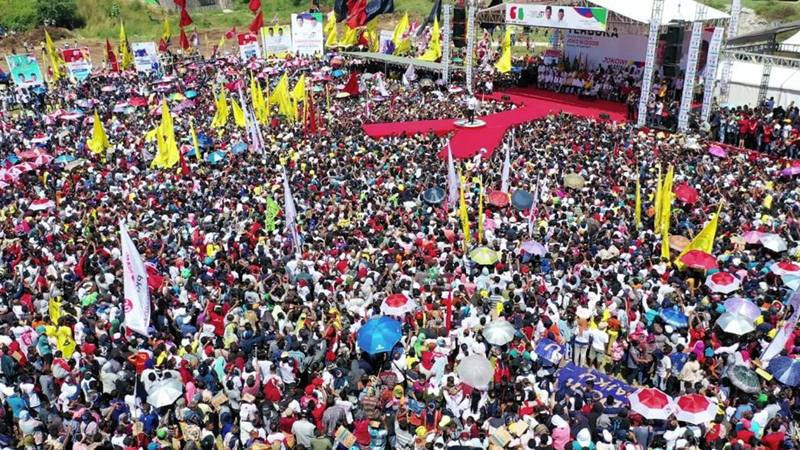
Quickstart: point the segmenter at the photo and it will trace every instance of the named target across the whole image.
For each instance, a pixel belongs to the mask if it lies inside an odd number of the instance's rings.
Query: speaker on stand
[[[663,72],[665,77],[672,78],[677,77],[680,72],[680,64],[683,48],[684,24],[672,24],[667,26],[667,31],[664,38],[666,44],[662,66]]]
[[[452,27],[452,37],[453,45],[457,48],[464,48],[466,45],[466,12],[463,3],[455,6],[453,10]]]

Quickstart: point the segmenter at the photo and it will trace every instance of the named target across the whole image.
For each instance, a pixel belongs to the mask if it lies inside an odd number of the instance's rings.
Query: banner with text
[[[292,47],[294,52],[300,55],[310,55],[321,54],[323,51],[324,35],[323,30],[323,15],[320,13],[304,13],[300,14],[291,14]]]
[[[78,81],[82,81],[86,79],[91,75],[92,67],[92,63],[89,50],[88,48],[74,48],[70,49],[62,49],[61,52],[62,56],[70,76],[74,78]]]
[[[247,32],[249,33],[239,33],[237,36],[238,46],[239,44],[240,57],[243,61],[247,61],[251,59],[260,57],[261,53],[258,38],[255,34]]]
[[[573,391],[585,391],[587,382],[592,381],[594,384],[592,395],[598,400],[604,399],[610,396],[621,402],[626,403],[629,396],[637,389],[620,380],[608,376],[596,370],[578,366],[572,363],[568,363],[558,371],[558,388],[565,387]]]
[[[608,10],[604,8],[590,7],[575,7],[555,5],[527,4],[507,3],[505,16],[507,24],[527,26],[545,27],[578,30],[606,31],[607,27]]]
[[[291,27],[288,25],[279,25],[275,26],[266,26],[260,29],[265,56],[275,56],[282,57],[292,49]]]
[[[620,34],[616,32],[604,32],[580,30],[570,30],[565,33],[564,42],[564,50],[565,58],[572,60],[577,59],[585,62],[588,68],[592,69],[598,66],[624,68],[630,66],[635,66],[643,69],[647,50],[648,37],[644,35],[636,35]]]
[[[5,58],[10,71],[12,79],[16,85],[26,87],[43,84],[44,78],[37,60],[33,54],[21,54],[17,55],[10,55]]]
[[[160,68],[160,63],[159,56],[156,44],[153,42],[136,42],[131,44],[131,48],[134,56],[134,66],[137,71],[147,73],[158,72]]]

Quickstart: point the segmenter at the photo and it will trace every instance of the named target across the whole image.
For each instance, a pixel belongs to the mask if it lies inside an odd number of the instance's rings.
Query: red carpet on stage
[[[488,124],[480,128],[459,128],[454,125],[454,119],[446,119],[404,122],[366,124],[362,127],[367,135],[374,138],[425,133],[434,133],[441,135],[452,133],[450,143],[454,158],[470,158],[481,152],[484,158],[488,158],[501,144],[504,136],[510,127],[530,122],[553,113],[563,112],[589,118],[600,119],[600,114],[608,114],[610,121],[625,121],[626,112],[624,104],[599,100],[582,100],[573,95],[561,94],[534,89],[515,89],[494,93],[490,98],[498,100],[507,95],[509,101],[519,106],[516,109],[479,117]]]

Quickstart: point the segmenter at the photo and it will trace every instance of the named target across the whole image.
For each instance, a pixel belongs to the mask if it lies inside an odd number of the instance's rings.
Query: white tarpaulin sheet
[[[649,24],[650,20],[651,12],[654,0],[590,0],[590,3],[607,9],[615,13],[642,23]],[[666,0],[664,4],[663,14],[661,22],[663,26],[674,21],[682,21],[691,22],[695,20],[696,7],[697,2],[693,0]],[[730,18],[728,14],[710,7],[708,7],[705,16],[705,20],[725,19]]]

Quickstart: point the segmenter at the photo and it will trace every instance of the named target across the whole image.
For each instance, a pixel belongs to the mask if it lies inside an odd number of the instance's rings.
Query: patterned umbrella
[[[415,302],[403,294],[393,294],[386,298],[381,305],[381,312],[389,316],[401,317],[407,313],[413,311],[416,307]]]
[[[742,365],[733,365],[726,373],[726,375],[730,380],[732,384],[744,392],[749,393],[755,393],[760,392],[761,389],[759,376],[753,371]]]
[[[705,283],[711,291],[715,292],[728,294],[740,288],[741,284],[739,279],[733,275],[727,272],[717,272],[709,276],[708,276]]]
[[[784,260],[770,266],[770,271],[780,276],[791,275],[800,275],[800,265],[792,261]]]
[[[779,356],[770,360],[768,367],[768,371],[780,382],[789,386],[800,386],[800,359],[787,357],[788,356]]]
[[[636,412],[646,418],[652,420],[666,420],[672,413],[674,406],[674,402],[672,398],[660,390],[653,388],[641,388],[629,397],[632,411]]]
[[[717,405],[709,398],[699,394],[688,394],[677,398],[675,403],[676,405],[676,411],[675,415],[677,420],[697,425],[710,423],[716,417],[717,411]]]

